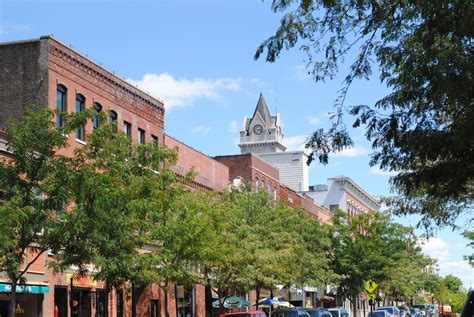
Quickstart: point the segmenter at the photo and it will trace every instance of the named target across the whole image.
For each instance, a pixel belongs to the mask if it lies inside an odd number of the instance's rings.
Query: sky
[[[297,48],[284,52],[276,63],[266,63],[263,59],[255,61],[253,57],[260,42],[273,34],[283,13],[272,13],[269,0],[82,0],[0,0],[0,42],[36,38],[42,35],[51,35],[163,101],[166,107],[165,132],[210,156],[239,153],[239,133],[245,116],[252,115],[261,92],[272,114],[280,113],[287,147],[291,150],[302,149],[306,138],[317,128],[327,127],[336,97],[347,69],[347,65],[341,66],[339,76],[331,81],[316,83],[307,74],[305,67],[305,54]],[[342,175],[349,176],[373,196],[385,196],[390,194],[389,178],[391,174],[369,165],[371,146],[365,139],[363,129],[349,129],[356,146],[332,156],[327,166],[313,163],[310,168],[310,184],[324,184],[327,178]],[[473,250],[466,247],[467,241],[450,228],[441,231],[422,246],[425,253],[438,260],[439,275],[454,274],[462,279],[465,287],[474,287],[474,269],[461,258]],[[346,105],[372,104],[390,91],[379,82],[377,72],[367,81],[357,81],[352,85],[346,100]],[[417,217],[397,218],[402,224],[415,226],[418,221]],[[346,115],[345,121],[349,127],[353,121]]]

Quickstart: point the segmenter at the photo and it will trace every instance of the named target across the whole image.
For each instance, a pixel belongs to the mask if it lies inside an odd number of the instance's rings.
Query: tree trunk
[[[165,313],[165,317],[169,317],[168,299],[168,290],[166,285],[163,289],[164,293],[164,305]]]
[[[17,286],[17,282],[15,278],[12,279],[11,288],[12,286],[10,296],[11,296],[10,301],[9,313],[9,317],[15,317],[16,315],[16,296]]]

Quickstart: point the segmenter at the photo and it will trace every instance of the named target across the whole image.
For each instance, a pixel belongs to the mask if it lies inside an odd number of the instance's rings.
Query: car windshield
[[[423,309],[424,310],[426,308],[425,305],[414,305],[414,308]]]
[[[332,317],[339,317],[339,312],[336,310],[330,310],[329,312],[331,313]]]
[[[393,314],[394,313],[394,309],[390,307],[382,307],[384,308],[379,308],[376,310],[384,310],[390,313],[391,314]]]
[[[369,317],[385,317],[385,315],[384,311],[376,311],[369,313]]]

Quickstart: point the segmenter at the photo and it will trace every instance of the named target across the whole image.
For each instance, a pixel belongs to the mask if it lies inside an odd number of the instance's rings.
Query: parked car
[[[219,317],[266,317],[266,313],[262,311],[244,311],[240,312],[234,312],[230,313],[220,314]]]
[[[410,313],[412,317],[421,317],[420,310],[421,309],[415,308],[410,308]]]
[[[310,315],[306,309],[301,307],[295,307],[293,308],[277,309],[272,312],[272,317],[310,317]]]
[[[310,317],[332,317],[332,316],[328,309],[324,308],[310,308],[312,309],[307,309],[308,314],[309,312]]]
[[[376,310],[376,311],[383,310],[387,311],[389,317],[399,317],[400,315],[400,310],[395,306],[384,306],[382,307],[378,307]]]
[[[420,311],[420,316],[423,317],[428,316],[428,308],[429,308],[427,304],[416,304],[418,305],[414,305],[413,307],[419,309]]]
[[[461,317],[474,317],[474,291],[470,291],[468,294],[468,297],[466,302],[464,305],[461,315]]]
[[[409,307],[406,305],[405,304],[398,306],[398,307],[400,311],[400,317],[411,317],[411,313]]]
[[[388,311],[384,310],[375,310],[377,311],[369,312],[367,316],[370,317],[387,317],[389,316]]]
[[[348,317],[350,316],[348,311],[343,307],[338,307],[336,308],[330,308],[327,310],[331,313],[332,317]]]

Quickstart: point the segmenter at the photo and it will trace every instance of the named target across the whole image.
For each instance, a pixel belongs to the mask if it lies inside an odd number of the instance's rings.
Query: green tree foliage
[[[462,282],[457,276],[451,275],[446,276],[438,279],[438,284],[436,289],[434,293],[434,297],[438,303],[446,305],[451,305],[454,313],[461,312],[466,298],[466,290],[462,286]]]
[[[160,285],[164,292],[164,306],[166,315],[168,316],[168,297],[170,289],[174,290],[174,285],[178,284],[187,287],[192,286],[197,283],[204,283],[204,275],[201,271],[204,262],[214,256],[217,248],[216,239],[220,232],[219,227],[222,219],[217,196],[212,193],[186,190],[181,184],[172,189],[168,186],[165,192],[155,197],[155,210],[157,217],[153,224],[153,228],[151,240],[156,242],[156,246],[152,248],[151,253],[156,274],[155,281]]]
[[[62,156],[53,154],[67,146],[65,135],[71,132],[91,114],[89,113],[74,114],[67,117],[68,124],[59,129],[55,129],[52,110],[37,112],[29,112],[24,115],[21,121],[10,122],[6,131],[7,149],[10,154],[0,161],[0,272],[5,273],[12,285],[10,300],[10,316],[15,316],[15,309],[17,285],[24,283],[25,274],[32,263],[50,249],[57,249],[62,242],[55,233],[58,226],[72,226],[64,211],[68,198],[67,190],[69,170],[69,160]],[[24,262],[30,251],[35,257],[28,263]]]
[[[352,315],[357,316],[355,301],[364,288],[364,281],[371,279],[375,280],[382,288],[391,293],[398,296],[403,293],[409,296],[413,294],[416,289],[414,285],[408,289],[402,284],[408,282],[409,277],[402,276],[407,271],[399,271],[401,265],[407,265],[414,270],[421,272],[426,262],[421,255],[419,250],[416,246],[416,240],[411,229],[392,222],[388,216],[378,213],[362,214],[350,219],[342,211],[338,211],[334,218],[334,225],[326,228],[328,234],[332,242],[331,267],[339,277],[337,284],[339,293],[353,302],[354,311]],[[411,272],[410,277],[417,276],[416,272]],[[410,263],[408,256],[415,256]]]
[[[334,78],[341,63],[347,58],[353,58],[336,103],[336,109],[331,128],[326,131],[322,129],[315,131],[305,145],[312,150],[309,161],[317,157],[323,163],[327,163],[330,151],[339,151],[353,144],[342,119],[345,99],[349,87],[354,80],[362,78],[369,79],[375,66],[380,72],[380,81],[391,89],[390,93],[372,105],[355,105],[349,112],[355,116],[354,128],[365,124],[367,138],[371,141],[374,150],[370,165],[380,165],[381,169],[398,172],[391,180],[392,187],[401,195],[386,201],[400,214],[420,213],[424,227],[451,225],[461,212],[472,212],[472,195],[474,168],[474,146],[473,59],[472,31],[474,27],[472,2],[458,0],[442,1],[333,1],[309,0],[272,0],[272,11],[285,13],[276,32],[258,47],[255,58],[259,58],[266,51],[266,61],[274,62],[282,51],[300,44],[300,48],[308,54],[307,70],[318,81]]]
[[[461,291],[462,287],[462,280],[458,277],[451,274],[449,274],[443,278],[441,282],[449,291],[454,293],[459,292]]]
[[[328,243],[322,232],[317,221],[309,219],[302,211],[272,201],[268,194],[262,192],[254,193],[247,191],[234,190],[223,196],[220,211],[224,210],[222,221],[219,225],[221,232],[215,237],[216,249],[213,257],[209,257],[205,263],[205,269],[208,279],[206,283],[215,289],[221,298],[230,295],[256,290],[258,298],[261,289],[274,290],[276,285],[301,285],[305,283],[313,283],[325,281],[330,273],[327,259],[324,255],[323,246]]]
[[[113,126],[104,123],[88,136],[86,144],[74,152],[74,156],[70,160],[70,170],[67,187],[71,206],[65,216],[67,221],[56,230],[57,239],[64,239],[59,249],[52,249],[56,253],[54,267],[60,271],[73,265],[79,267],[79,273],[90,273],[95,279],[105,281],[108,287],[122,288],[130,283],[134,286],[144,284],[154,279],[156,274],[153,265],[153,258],[149,252],[141,252],[153,239],[154,225],[161,216],[160,212],[166,207],[170,200],[176,199],[176,188],[181,187],[170,167],[176,162],[176,153],[170,149],[156,147],[152,144],[141,145],[133,145],[128,137],[122,133],[116,133]],[[87,271],[89,264],[93,264],[94,268],[91,272]]]
[[[469,242],[467,246],[471,246],[469,247],[474,248],[474,231],[465,231],[463,236],[469,240]],[[465,258],[469,263],[470,265],[474,267],[474,253],[470,255],[466,255]]]

